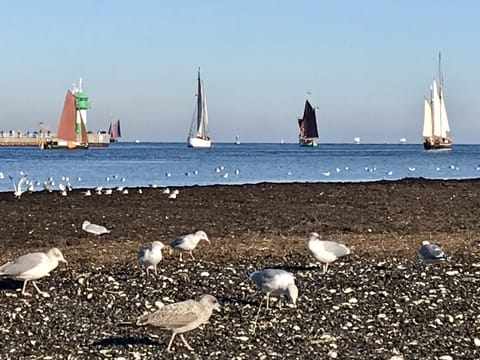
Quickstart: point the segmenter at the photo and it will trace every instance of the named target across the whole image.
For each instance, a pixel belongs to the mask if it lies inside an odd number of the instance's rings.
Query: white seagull
[[[419,249],[418,254],[419,258],[426,264],[431,263],[437,263],[448,259],[448,257],[447,256],[439,246],[434,244],[429,244],[431,243],[427,241],[423,241],[422,244],[421,248]]]
[[[140,263],[146,267],[147,276],[150,268],[154,268],[155,275],[157,275],[157,265],[162,259],[162,253],[161,251],[165,246],[162,242],[158,241],[153,241],[151,245],[141,249],[138,255],[138,259]]]
[[[276,296],[280,296],[284,295],[294,306],[298,297],[298,289],[295,283],[295,278],[293,274],[282,269],[265,269],[260,271],[256,271],[248,275],[250,279],[257,287],[261,291],[266,294],[267,310],[269,307],[269,299],[270,295]]]
[[[39,252],[32,253],[21,256],[12,261],[8,262],[0,267],[0,276],[10,277],[17,280],[24,281],[24,282],[21,294],[27,296],[31,296],[31,294],[25,291],[28,280],[31,281],[38,293],[44,296],[48,296],[48,294],[40,290],[36,284],[35,280],[37,280],[48,275],[53,270],[57,267],[59,262],[63,262],[67,263],[59,249],[55,248],[51,248],[47,253]]]
[[[319,233],[313,232],[308,235],[308,248],[311,253],[316,259],[322,263],[324,273],[327,273],[328,265],[336,260],[340,257],[347,255],[351,253],[350,249],[344,245],[333,241],[320,240]]]
[[[10,178],[12,182],[14,189],[14,196],[19,199],[20,199],[21,195],[25,192],[22,188],[22,187],[25,183],[27,180],[27,175],[23,175],[17,185],[14,182],[13,177],[9,175]]]
[[[189,252],[193,260],[195,260],[192,252],[196,247],[201,240],[206,240],[204,241],[210,242],[207,235],[204,231],[199,230],[196,233],[184,235],[176,238],[170,245],[172,249],[180,252],[180,261],[182,261],[182,252]]]
[[[89,221],[85,220],[82,225],[82,229],[87,232],[94,234],[98,236],[103,234],[110,233],[110,230],[109,230],[103,226],[98,225],[90,223]]]

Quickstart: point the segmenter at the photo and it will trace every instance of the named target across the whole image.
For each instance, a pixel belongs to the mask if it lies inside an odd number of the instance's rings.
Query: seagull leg
[[[40,295],[44,296],[48,296],[48,293],[41,291],[36,284],[35,280],[34,282],[33,280],[32,283],[34,287]]]
[[[323,272],[326,273],[328,268],[328,263],[326,263],[322,265],[323,269]]]
[[[174,331],[170,340],[167,348],[167,352],[170,352],[171,350],[171,346],[175,337],[176,333]]]
[[[31,294],[25,291],[27,282],[29,281],[27,280],[25,280],[23,285],[21,294],[25,296],[32,296]]]
[[[155,263],[154,268],[155,275],[159,275],[157,273],[157,266]]]
[[[183,261],[182,257],[182,253],[180,251],[179,261],[182,262]]]
[[[195,259],[193,255],[193,253],[194,252],[190,251],[190,255],[193,261],[194,260],[195,262]]]
[[[264,298],[262,297],[260,304],[258,308],[257,313],[255,318],[254,323],[253,333],[255,334],[255,331],[259,315],[262,303]]]
[[[192,351],[194,350],[186,341],[183,335],[184,334],[180,334],[180,337],[184,344],[187,348],[188,350]]]
[[[266,304],[267,302],[266,310],[270,309],[269,308],[269,297],[270,293],[267,293],[266,298]]]

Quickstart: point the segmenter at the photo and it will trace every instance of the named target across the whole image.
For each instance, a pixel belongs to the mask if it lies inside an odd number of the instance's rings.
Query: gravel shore
[[[59,247],[69,262],[68,267],[62,264],[47,277],[39,281],[39,287],[49,293],[50,297],[35,295],[31,298],[20,296],[21,282],[0,278],[0,359],[151,359],[155,358],[190,359],[276,359],[480,359],[480,270],[479,181],[433,181],[408,179],[403,181],[360,184],[269,184],[180,188],[177,199],[171,200],[159,189],[129,189],[129,196],[115,192],[110,196],[84,197],[79,189],[66,196],[44,192],[24,195],[17,201],[11,193],[0,193],[0,264],[27,252]],[[171,353],[164,353],[171,332],[119,325],[153,310],[158,299],[166,304],[198,297],[206,293],[216,296],[222,307],[221,312],[214,312],[208,323],[184,335],[194,351],[188,351],[179,339],[175,340]],[[266,267],[283,268],[295,274],[300,296],[296,307],[286,306],[280,309],[274,300],[270,310],[262,309],[255,333],[252,326],[262,295],[246,276],[246,272]],[[147,276],[136,260],[138,249],[156,239],[167,244],[177,236],[199,229],[206,231],[212,244],[201,242],[195,252],[195,262],[185,255],[183,263],[166,249],[157,275]],[[353,253],[333,263],[326,275],[306,250],[306,234],[316,230],[325,238],[345,243]],[[447,263],[426,266],[418,261],[417,252],[423,239],[442,245],[451,258]],[[80,230],[83,219],[103,225],[113,231],[97,238]]]

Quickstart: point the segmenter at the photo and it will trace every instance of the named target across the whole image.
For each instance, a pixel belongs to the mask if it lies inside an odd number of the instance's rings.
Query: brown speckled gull
[[[201,297],[199,301],[193,300],[188,300],[181,302],[171,304],[161,307],[153,313],[140,316],[137,320],[136,326],[147,326],[164,328],[172,331],[172,335],[166,351],[170,352],[171,346],[176,335],[179,334],[184,344],[190,350],[194,350],[186,341],[183,334],[196,328],[208,321],[214,309],[219,309],[220,305],[214,296],[206,294]]]

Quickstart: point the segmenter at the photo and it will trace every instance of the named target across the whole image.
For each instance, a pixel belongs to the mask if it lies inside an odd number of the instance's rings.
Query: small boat
[[[240,143],[239,136],[237,135],[235,136],[235,140],[234,144],[236,145],[240,145]]]
[[[305,105],[303,118],[298,118],[299,131],[299,145],[302,146],[313,147],[317,146],[318,133],[316,116],[315,109],[310,103],[307,98]]]
[[[405,144],[406,142],[406,138],[404,137],[402,138],[400,138],[399,141],[401,144]]]
[[[67,90],[67,92],[61,117],[57,132],[54,138],[47,138],[39,142],[39,147],[42,149],[87,149],[89,146],[86,125],[86,113],[90,106],[87,96],[82,93],[81,85],[83,84],[81,78],[78,89],[74,86],[74,91]]]
[[[424,115],[423,136],[424,140],[423,145],[425,150],[451,150],[453,143],[444,100],[443,83],[443,74],[441,71],[441,54],[439,54],[439,61],[438,65],[439,69],[439,77],[438,82],[434,79],[430,89],[430,97],[424,99]]]
[[[354,143],[356,144],[360,144],[361,142],[361,141],[360,137],[354,137]]]
[[[195,114],[193,118],[188,138],[188,147],[197,148],[211,148],[211,140],[210,136],[208,132],[208,117],[206,99],[204,89],[204,84],[200,77],[200,67],[198,73],[198,88],[196,109]]]
[[[120,120],[117,120],[113,122],[112,121],[109,127],[108,133],[110,136],[110,143],[117,143],[119,138],[121,138],[121,131],[120,124]]]

